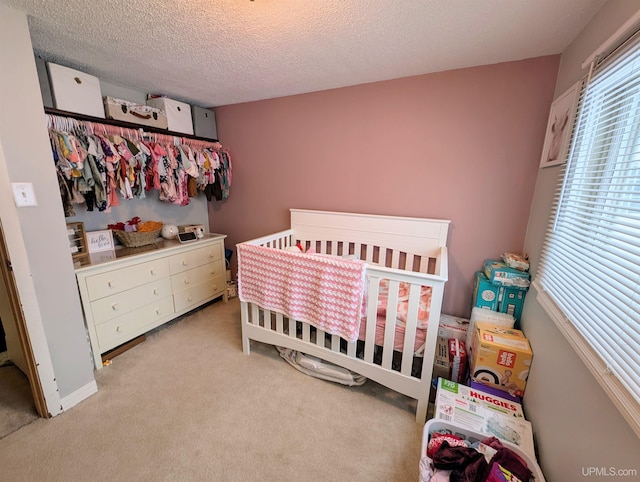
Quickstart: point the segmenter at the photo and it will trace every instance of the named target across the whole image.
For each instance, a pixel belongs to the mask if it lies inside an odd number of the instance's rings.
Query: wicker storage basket
[[[139,247],[153,244],[160,235],[161,229],[147,232],[128,232],[121,230],[112,230],[117,239],[126,247]]]

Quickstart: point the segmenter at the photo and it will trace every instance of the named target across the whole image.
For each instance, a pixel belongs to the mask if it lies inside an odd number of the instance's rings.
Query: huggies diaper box
[[[535,460],[535,453],[531,423],[525,420],[520,404],[473,389],[461,384],[440,378],[437,384],[434,419],[439,419],[476,432],[508,441],[516,445]]]
[[[523,397],[533,356],[528,340],[521,331],[487,323],[477,322],[474,328],[470,364],[471,379],[487,385],[491,385],[519,397]]]

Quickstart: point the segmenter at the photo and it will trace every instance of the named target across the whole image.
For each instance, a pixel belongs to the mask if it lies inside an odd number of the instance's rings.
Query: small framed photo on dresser
[[[114,245],[113,234],[111,230],[102,230],[98,231],[87,232],[86,235],[88,250],[89,253],[94,253],[108,251],[112,251],[115,249]]]

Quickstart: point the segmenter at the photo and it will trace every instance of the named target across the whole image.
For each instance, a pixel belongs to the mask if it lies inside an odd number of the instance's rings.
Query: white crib
[[[417,400],[416,421],[424,424],[427,411],[444,285],[447,280],[447,251],[446,244],[449,221],[419,218],[291,209],[291,229],[241,243],[281,249],[301,243],[306,248],[311,246],[318,253],[340,256],[354,255],[367,262],[365,275],[367,284],[366,326],[358,341],[350,342],[336,335],[331,335],[309,324],[292,319],[281,313],[273,312],[255,304],[241,300],[243,353],[250,354],[250,340],[286,347],[322,359],[353,371],[407,396]],[[426,334],[419,328],[420,322],[418,313],[424,287],[429,287],[431,291]],[[379,315],[378,298],[380,282],[383,278],[388,280],[388,304],[383,316]],[[415,356],[423,359],[421,370],[415,371]],[[416,337],[424,336],[424,344],[416,351]],[[401,306],[406,306],[401,322],[397,320]],[[398,336],[404,336],[401,342],[402,350],[398,350]],[[380,330],[380,319],[384,322],[384,336]]]

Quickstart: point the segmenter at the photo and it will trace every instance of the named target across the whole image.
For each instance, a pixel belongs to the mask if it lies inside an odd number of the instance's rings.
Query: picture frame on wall
[[[557,98],[552,104],[548,121],[540,166],[540,168],[544,168],[559,165],[565,163],[567,159],[567,153],[569,146],[569,141],[575,120],[579,95],[582,85],[582,81],[579,81]]]

